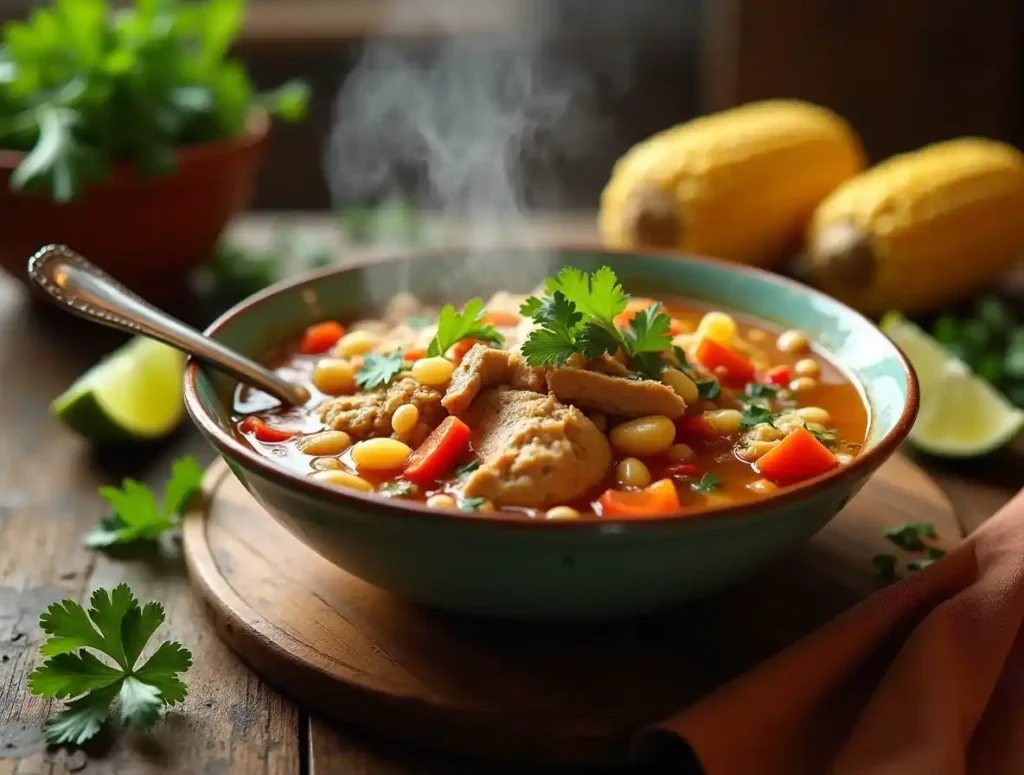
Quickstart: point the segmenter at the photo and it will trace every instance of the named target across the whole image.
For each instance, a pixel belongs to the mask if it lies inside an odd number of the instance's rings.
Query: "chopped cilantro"
[[[755,382],[750,382],[745,385],[744,395],[748,400],[765,399],[771,400],[778,394],[779,388],[773,385]]]
[[[476,511],[486,502],[486,499],[482,497],[466,497],[459,500],[459,509]]]
[[[530,298],[521,306],[521,312],[525,315],[528,308],[533,318],[539,325],[522,345],[522,352],[531,365],[565,364],[569,357],[583,348],[583,344],[577,341],[580,334],[579,325],[583,317],[561,292],[557,292],[542,299]]]
[[[454,469],[454,473],[456,477],[461,479],[479,468],[480,462],[478,458],[474,458],[466,463],[461,464]]]
[[[896,569],[898,558],[890,554],[883,553],[875,555],[872,559],[872,564],[880,576],[887,581],[893,581],[897,578]]]
[[[908,523],[884,530],[883,535],[899,547],[909,550],[920,550],[924,549],[923,537],[936,538],[936,533],[933,525],[926,523]]]
[[[822,444],[827,447],[831,447],[835,445],[838,435],[838,431],[833,429],[826,429],[821,431],[810,429],[805,423],[804,427]]]
[[[366,390],[390,383],[401,371],[411,368],[404,360],[402,351],[397,350],[391,353],[383,354],[370,352],[365,355],[363,363],[356,372],[355,379],[357,385],[362,389]]]
[[[701,397],[708,400],[714,400],[718,398],[721,392],[720,384],[717,379],[712,378],[707,380],[697,380],[696,385]]]
[[[415,493],[415,486],[411,483],[404,480],[397,480],[388,483],[381,488],[381,492],[391,497],[402,497]]]
[[[746,429],[764,423],[774,427],[774,421],[779,415],[757,404],[746,404],[743,410],[740,421],[740,427]]]
[[[483,322],[484,310],[483,300],[475,298],[466,303],[460,313],[449,303],[442,308],[437,323],[437,333],[428,346],[427,355],[431,357],[442,356],[453,346],[461,340],[471,338],[501,346],[504,340],[502,336],[492,325]]]
[[[907,566],[909,570],[914,571],[922,570],[935,562],[945,556],[946,551],[937,547],[933,547],[928,550],[926,557],[910,561]]]
[[[605,266],[590,275],[571,267],[563,267],[556,278],[549,278],[545,285],[547,294],[552,295],[556,292],[561,292],[581,313],[609,330],[615,330],[614,318],[625,310],[628,302],[628,296],[623,290],[615,274],[609,267]]]
[[[691,488],[696,492],[707,493],[716,489],[721,485],[722,480],[714,475],[709,473],[705,473],[698,482],[691,484]]]

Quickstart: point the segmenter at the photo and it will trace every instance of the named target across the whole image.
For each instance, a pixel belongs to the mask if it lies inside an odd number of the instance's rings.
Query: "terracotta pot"
[[[50,243],[65,243],[148,300],[158,304],[182,297],[190,270],[212,258],[219,237],[231,218],[250,204],[270,122],[266,112],[255,111],[244,133],[238,137],[183,148],[178,154],[177,167],[170,176],[142,178],[127,164],[118,164],[107,181],[89,186],[81,198],[66,204],[55,204],[43,194],[28,195],[10,189],[9,180],[25,153],[0,150],[0,265],[12,276],[25,283],[27,259],[39,248]]]

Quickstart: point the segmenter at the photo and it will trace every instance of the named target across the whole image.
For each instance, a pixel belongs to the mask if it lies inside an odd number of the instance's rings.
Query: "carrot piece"
[[[705,336],[697,347],[696,357],[705,367],[713,371],[720,367],[725,370],[725,374],[718,377],[721,381],[730,386],[741,386],[750,381],[754,374],[754,369],[751,363],[730,348]]]
[[[697,465],[689,463],[676,463],[666,467],[665,472],[671,476],[697,477],[701,475],[700,469]]]
[[[470,440],[470,429],[464,422],[454,416],[449,416],[436,428],[410,456],[404,471],[405,478],[420,485],[426,485],[438,479],[453,468],[459,461]]]
[[[262,442],[280,442],[285,441],[299,434],[299,431],[291,431],[269,427],[262,419],[255,417],[247,417],[240,425],[240,430],[245,433],[250,433],[258,440]]]
[[[414,348],[405,352],[403,356],[404,361],[414,362],[425,357],[427,352],[425,348]]]
[[[680,507],[677,489],[671,479],[664,478],[639,491],[627,491],[608,489],[600,496],[599,503],[603,516],[615,516],[634,517],[657,516],[678,511]]]
[[[806,428],[799,427],[787,435],[779,444],[763,456],[756,464],[756,469],[767,479],[777,485],[790,485],[820,475],[838,466],[837,458]]]
[[[788,367],[784,365],[780,365],[769,370],[765,375],[768,382],[778,386],[787,386],[791,380],[791,373]]]
[[[468,338],[459,341],[452,347],[451,354],[452,361],[455,365],[459,365],[469,350],[473,348],[476,344],[481,343],[480,340]]]
[[[345,330],[339,323],[332,321],[326,321],[311,326],[306,329],[299,343],[299,351],[303,354],[321,354],[330,349],[344,334]]]
[[[481,322],[497,327],[505,327],[509,328],[518,326],[522,318],[517,313],[497,310],[495,311],[488,311],[483,314]]]

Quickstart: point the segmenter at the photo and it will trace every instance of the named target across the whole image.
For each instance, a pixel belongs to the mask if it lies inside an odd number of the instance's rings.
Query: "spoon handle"
[[[31,279],[54,301],[79,316],[110,327],[156,339],[199,359],[290,405],[302,405],[310,398],[309,393],[304,387],[285,381],[271,371],[204,335],[144,301],[77,253],[62,245],[50,245],[41,249],[29,260],[28,273]]]

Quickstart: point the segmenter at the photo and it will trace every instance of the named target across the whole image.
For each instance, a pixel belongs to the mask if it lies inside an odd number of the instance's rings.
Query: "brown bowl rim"
[[[901,349],[887,337],[902,367],[907,383],[907,399],[895,426],[871,449],[831,471],[756,500],[738,504],[717,506],[697,511],[680,511],[653,517],[611,518],[588,514],[577,519],[553,521],[501,513],[485,516],[463,510],[428,507],[418,502],[403,502],[377,495],[330,486],[276,464],[222,429],[201,403],[195,384],[199,365],[190,357],[184,380],[186,409],[220,455],[245,461],[243,466],[285,488],[293,488],[315,499],[342,507],[390,511],[392,516],[408,519],[411,514],[430,520],[502,526],[520,530],[594,530],[602,532],[658,528],[675,523],[693,524],[751,515],[799,501],[826,491],[844,478],[867,477],[897,450],[911,429],[919,408],[919,385],[916,374]],[[756,276],[765,281],[818,297],[842,308],[873,328],[880,330],[870,319],[834,298],[790,278],[755,267],[679,251],[650,249],[634,251],[583,245],[551,245],[546,248],[565,254],[598,252],[626,257],[640,255],[666,261],[683,260]],[[212,335],[275,294],[315,284],[326,277],[380,264],[424,259],[451,254],[452,246],[411,253],[360,259],[342,266],[317,269],[280,281],[238,303],[206,327],[205,334]],[[487,252],[499,255],[509,248],[495,248]]]

